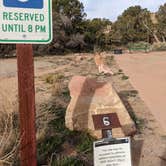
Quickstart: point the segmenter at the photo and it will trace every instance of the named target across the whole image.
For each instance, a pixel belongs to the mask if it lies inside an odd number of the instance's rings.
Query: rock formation
[[[90,134],[97,138],[102,138],[102,131],[100,130],[95,130],[93,121],[92,116],[93,115],[101,114],[116,113],[119,119],[121,126],[121,127],[112,129],[113,135],[113,137],[120,137],[132,135],[136,130],[134,122],[133,122],[128,113],[122,102],[110,83],[104,82],[99,82],[95,79],[81,76],[74,76],[70,82],[69,85],[70,94],[71,98],[70,104],[68,106],[65,119],[66,127],[70,129],[71,130],[83,131],[84,130],[88,131]]]

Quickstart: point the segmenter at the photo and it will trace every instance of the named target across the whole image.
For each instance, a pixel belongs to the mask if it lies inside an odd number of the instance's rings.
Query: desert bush
[[[16,50],[15,52],[16,48],[14,44],[0,44],[0,58],[3,58],[12,57],[16,55]]]
[[[52,162],[51,162],[50,166],[70,166],[68,165],[73,166],[85,166],[85,164],[80,160],[76,157],[62,157],[58,158]]]
[[[76,148],[77,148],[78,153],[79,152],[86,153],[94,151],[93,150],[93,142],[95,139],[90,136],[90,135],[85,132],[86,133],[81,133],[81,137],[79,138],[81,138],[79,143]]]
[[[60,82],[63,78],[64,80],[64,75],[62,74],[56,73],[54,74],[49,74],[44,77],[44,78],[46,82],[47,83],[52,84],[58,82]]]
[[[159,43],[154,43],[152,46],[152,50],[155,51],[166,51],[166,42],[161,43],[163,42]]]
[[[124,74],[121,78],[122,80],[126,80],[130,78],[129,77],[125,75]]]
[[[139,48],[150,48],[150,44],[146,42],[141,41],[141,42],[134,43],[130,43],[128,44],[128,48],[132,47],[136,48],[134,47]]]
[[[63,85],[62,82],[55,82],[52,86],[52,96],[58,96],[62,93],[63,89]]]
[[[40,111],[47,112],[42,115],[46,116],[47,121],[47,125],[44,136],[42,139],[38,139],[38,164],[42,165],[59,166],[66,166],[71,165],[76,166],[80,165],[81,166],[90,166],[92,162],[92,150],[93,146],[92,145],[94,140],[90,135],[85,132],[80,132],[72,131],[68,130],[65,126],[65,119],[66,105],[62,105],[56,101],[55,102],[55,97],[54,99],[44,106],[44,108]],[[59,96],[62,100],[68,98],[69,93],[66,89],[63,93]],[[66,154],[66,151],[68,151],[68,146],[72,148],[74,152],[74,153],[73,157],[71,154]],[[48,111],[50,115],[48,119]],[[39,117],[43,119],[45,117]],[[66,147],[65,144],[69,145]],[[43,123],[43,120],[40,122]],[[38,133],[40,132],[38,129]],[[40,125],[37,126],[41,126],[41,124]]]
[[[58,74],[49,74],[44,77],[44,79],[46,82],[47,83],[51,84],[52,86],[52,96],[57,96],[61,94],[62,94],[63,88],[64,75],[62,74],[56,73]]]

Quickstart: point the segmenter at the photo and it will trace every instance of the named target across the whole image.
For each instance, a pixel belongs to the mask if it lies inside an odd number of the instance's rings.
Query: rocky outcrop
[[[71,98],[70,104],[68,106],[65,119],[66,127],[72,130],[82,131],[83,130],[89,131],[90,134],[98,138],[102,138],[102,131],[100,130],[95,130],[93,121],[92,116],[93,115],[101,114],[116,113],[118,116],[121,126],[120,128],[115,128],[111,131],[113,131],[113,136],[116,137],[120,137],[130,135],[132,135],[136,130],[134,123],[130,117],[127,111],[122,102],[110,83],[104,82],[99,82],[95,79],[81,76],[74,76],[70,82],[69,85],[70,94]]]

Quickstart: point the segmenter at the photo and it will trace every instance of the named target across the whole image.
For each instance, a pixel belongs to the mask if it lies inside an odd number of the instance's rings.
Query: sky
[[[164,5],[162,4],[166,3],[166,0],[81,0],[79,1],[83,2],[86,14],[87,14],[87,18],[91,19],[94,18],[106,18],[112,20],[110,21],[115,21],[119,15],[121,15],[124,10],[131,6],[140,5],[141,7],[149,9],[152,12],[156,12],[160,6],[160,5]]]

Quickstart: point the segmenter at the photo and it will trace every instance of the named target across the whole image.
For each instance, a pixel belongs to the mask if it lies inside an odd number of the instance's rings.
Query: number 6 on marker
[[[109,117],[105,117],[107,116],[103,117],[103,124],[106,126],[112,125],[111,124]]]
[[[12,8],[10,7],[19,8],[29,8],[38,9],[42,9],[43,7],[43,0],[3,0],[3,4],[5,7],[9,7]]]

